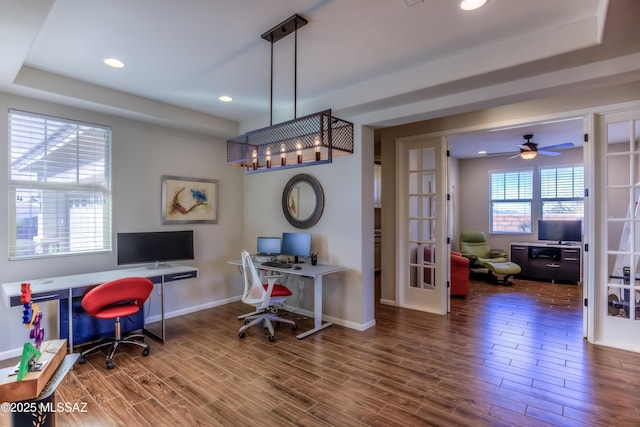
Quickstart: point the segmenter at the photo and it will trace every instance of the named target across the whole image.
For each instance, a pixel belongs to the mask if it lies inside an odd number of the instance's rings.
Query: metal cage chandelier
[[[312,165],[332,162],[333,156],[353,154],[353,124],[333,116],[330,109],[298,118],[296,116],[297,76],[297,29],[307,24],[307,20],[296,14],[260,36],[271,43],[271,83],[270,126],[248,132],[242,135],[227,140],[227,164],[245,167],[249,173]],[[273,110],[273,47],[274,43],[292,33],[296,36],[294,45],[296,52],[294,59],[295,68],[294,75],[294,119],[274,125],[272,124]]]

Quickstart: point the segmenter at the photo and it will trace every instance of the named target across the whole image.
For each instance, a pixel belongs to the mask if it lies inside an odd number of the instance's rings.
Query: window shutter
[[[566,166],[568,167],[546,168],[540,170],[540,181],[541,217],[544,219],[582,219],[584,212],[584,166]]]
[[[18,259],[59,255],[111,251],[111,128],[14,110],[9,110],[10,177],[9,182],[9,259]]]
[[[492,172],[490,175],[491,197],[491,221],[490,228],[492,233],[524,233],[531,232],[531,209],[533,194],[533,170],[519,170],[521,171],[499,172]]]

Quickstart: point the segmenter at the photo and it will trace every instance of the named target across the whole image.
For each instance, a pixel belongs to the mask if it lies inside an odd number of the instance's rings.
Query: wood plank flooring
[[[115,359],[117,367],[106,371],[102,355],[91,356],[86,365],[77,365],[58,390],[57,402],[88,402],[87,413],[58,413],[57,426],[346,426],[640,426],[640,354],[586,344],[582,337],[581,287],[576,286],[514,280],[515,287],[496,286],[475,280],[466,299],[452,299],[452,311],[447,317],[384,306],[376,306],[376,327],[360,332],[335,325],[300,342],[284,323],[276,332],[276,341],[271,344],[259,329],[252,328],[244,339],[237,338],[238,315],[250,311],[247,305],[235,303],[168,320],[168,342],[163,345],[148,339],[152,347],[149,357],[142,357],[137,349],[120,350]],[[311,326],[311,319],[299,319],[299,331]],[[8,425],[8,414],[0,414],[0,425]]]

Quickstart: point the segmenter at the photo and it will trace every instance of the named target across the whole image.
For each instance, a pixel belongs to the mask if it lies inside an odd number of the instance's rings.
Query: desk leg
[[[164,292],[164,276],[160,282],[160,288],[161,310],[161,336],[159,336],[153,332],[145,328],[143,331],[146,334],[164,343],[165,343],[165,315]]]
[[[297,336],[298,340],[304,338],[312,334],[328,327],[333,324],[328,322],[322,324],[322,275],[314,276],[314,328],[298,335]]]
[[[68,300],[68,344],[70,353],[74,353],[73,332],[73,328],[72,324],[73,318],[73,298],[72,289],[69,289]]]

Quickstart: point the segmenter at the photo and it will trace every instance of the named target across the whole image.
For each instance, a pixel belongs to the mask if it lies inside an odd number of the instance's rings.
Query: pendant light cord
[[[296,20],[294,35],[294,119],[298,118],[297,117],[297,32],[298,26]]]
[[[270,74],[271,72],[270,79],[270,126],[274,125],[273,124],[273,54],[274,50],[273,43],[273,38],[272,36],[271,47],[271,67]]]

